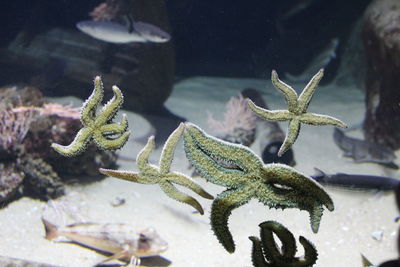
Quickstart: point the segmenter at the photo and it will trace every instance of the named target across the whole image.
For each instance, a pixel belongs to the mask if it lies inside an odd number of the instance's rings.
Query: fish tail
[[[58,227],[52,223],[43,218],[42,217],[42,221],[44,225],[45,229],[45,237],[46,239],[51,240],[57,237],[58,235]]]

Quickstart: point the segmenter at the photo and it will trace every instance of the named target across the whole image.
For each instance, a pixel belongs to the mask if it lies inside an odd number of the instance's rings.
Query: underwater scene
[[[60,267],[118,266],[203,267],[295,267],[318,266],[347,267],[400,266],[400,0],[280,0],[227,1],[161,0],[12,0],[2,0],[1,4],[0,81],[0,260],[0,266]]]

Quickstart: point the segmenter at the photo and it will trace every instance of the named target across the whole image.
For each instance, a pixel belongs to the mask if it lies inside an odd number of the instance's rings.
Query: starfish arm
[[[279,208],[296,208],[308,211],[310,216],[310,222],[313,232],[317,233],[323,213],[323,205],[330,211],[334,210],[334,205],[332,200],[323,187],[311,178],[297,171],[292,167],[282,164],[266,164],[264,170],[265,171],[262,185],[257,186],[258,190],[255,197],[261,202],[270,207]]]
[[[82,106],[81,111],[81,121],[84,126],[86,126],[90,124],[95,118],[96,110],[99,104],[102,101],[104,92],[103,84],[100,76],[96,76],[94,80],[94,89],[92,93]]]
[[[136,160],[138,168],[141,173],[152,172],[155,168],[155,167],[149,164],[148,160],[151,152],[154,150],[155,146],[154,136],[150,136],[148,139],[148,141],[144,148],[138,153]]]
[[[296,242],[292,233],[285,227],[281,224],[275,221],[266,221],[259,225],[261,229],[260,232],[261,240],[265,253],[266,258],[272,262],[283,261],[294,258],[297,250],[296,246]],[[281,243],[281,248],[279,248],[274,238],[273,233],[280,239]]]
[[[259,117],[265,120],[276,121],[284,121],[289,120],[291,119],[293,115],[287,110],[270,110],[259,107],[257,105],[256,106],[252,100],[248,99],[247,102],[250,109]]]
[[[262,160],[249,149],[243,145],[234,144],[218,139],[207,134],[194,124],[186,123],[185,126],[185,130],[183,134],[184,138],[184,146],[187,157],[194,167],[208,180],[218,185],[229,187],[237,186],[238,185],[248,183],[248,179],[258,170],[262,169],[263,165]]]
[[[288,110],[292,112],[293,108],[297,107],[297,100],[298,96],[295,90],[290,86],[285,83],[279,79],[277,72],[274,69],[271,74],[271,81],[275,87],[277,89],[282,92],[288,105]]]
[[[161,153],[159,165],[161,175],[162,174],[166,174],[170,172],[170,168],[173,158],[175,149],[178,142],[183,132],[184,128],[183,123],[181,123],[171,134],[166,141]]]
[[[204,214],[204,211],[202,207],[198,201],[192,197],[179,191],[169,182],[160,182],[159,184],[161,188],[165,193],[165,194],[171,198],[183,203],[185,203],[191,206],[195,209],[202,215]]]
[[[128,140],[130,135],[130,131],[123,132],[122,134],[120,133],[118,137],[109,138],[109,136],[105,136],[100,132],[96,131],[93,136],[93,139],[97,146],[104,150],[114,150],[119,149],[125,145]]]
[[[300,116],[300,119],[302,123],[313,125],[332,125],[337,127],[346,128],[348,128],[346,124],[340,120],[330,116],[312,113],[305,113]]]
[[[299,264],[300,262],[304,267],[308,266],[312,266],[316,262],[318,258],[318,254],[316,249],[314,245],[312,243],[302,236],[300,236],[299,241],[303,246],[305,254],[304,253],[304,258],[299,260]]]
[[[66,146],[60,145],[61,144],[52,143],[51,146],[54,150],[61,154],[61,155],[70,157],[78,155],[82,153],[85,149],[88,143],[92,137],[92,129],[90,128],[83,128],[78,131],[78,132],[71,144]]]
[[[115,133],[119,133],[127,131],[128,127],[128,121],[126,115],[127,114],[122,114],[121,121],[120,123],[112,123],[101,125],[96,131],[100,132],[104,135],[114,135]]]
[[[146,184],[150,184],[149,180],[142,177],[141,176],[138,172],[127,171],[123,170],[115,170],[109,169],[99,168],[99,172],[105,175],[106,175],[117,178],[133,182],[138,183]]]
[[[233,253],[235,250],[235,245],[231,234],[228,227],[228,220],[231,213],[234,209],[239,207],[249,202],[252,196],[252,194],[246,190],[246,188],[242,187],[235,189],[228,189],[221,193],[217,195],[216,199],[213,201],[211,209],[211,216],[210,218],[212,229],[214,233],[219,241],[228,252]]]
[[[300,128],[300,122],[297,118],[293,118],[289,123],[286,136],[283,143],[280,148],[277,155],[280,157],[281,156],[293,145],[297,138],[299,134]]]
[[[318,85],[318,84],[322,78],[324,73],[323,69],[320,69],[317,74],[315,74],[306,86],[300,95],[297,101],[298,105],[296,109],[299,113],[305,113],[307,109],[316,89]]]
[[[260,239],[254,236],[250,236],[249,238],[252,242],[253,243],[252,252],[252,262],[254,267],[273,267],[268,263],[266,261],[263,252]]]
[[[166,178],[169,182],[183,186],[190,189],[191,190],[201,196],[208,199],[213,199],[214,197],[203,189],[202,187],[195,182],[189,177],[183,174],[177,172],[173,172],[169,174]]]
[[[99,113],[96,119],[96,124],[98,125],[102,125],[108,122],[112,121],[118,111],[122,105],[123,101],[123,95],[121,91],[117,86],[113,86],[112,89],[114,93],[114,95],[103,107]]]

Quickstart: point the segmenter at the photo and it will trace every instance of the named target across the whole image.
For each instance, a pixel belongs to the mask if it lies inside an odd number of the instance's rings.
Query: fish
[[[99,263],[100,264],[114,260],[119,260],[132,263],[135,265],[140,265],[140,258],[145,257],[156,256],[168,249],[168,243],[158,235],[154,228],[148,228],[138,231],[128,224],[118,223],[108,223],[104,224],[94,223],[76,223],[59,227],[43,218],[42,219],[45,229],[45,238],[48,240],[53,240],[59,237],[64,237],[76,243],[101,251],[111,253],[112,255]]]
[[[96,39],[107,42],[111,43],[122,44],[136,42],[148,42],[161,43],[169,41],[171,38],[171,36],[156,26],[148,23],[137,21],[139,22],[132,22],[133,29],[126,25],[121,24],[109,21],[97,21],[87,20],[85,21],[81,21],[76,24],[77,28],[84,33]]]
[[[322,184],[326,184],[340,186],[352,189],[375,189],[380,191],[384,191],[395,190],[400,184],[400,179],[389,177],[369,175],[355,174],[338,173],[334,174],[327,174],[318,168],[314,168],[317,174],[311,176],[314,180]]]
[[[322,49],[311,61],[306,67],[302,73],[298,75],[293,75],[289,73],[285,73],[285,77],[289,80],[293,82],[308,82],[310,77],[312,77],[316,72],[322,68],[326,68],[332,61],[337,56],[336,51],[339,44],[339,38],[332,38],[329,44]]]
[[[393,169],[397,169],[400,167],[393,162],[396,157],[392,149],[379,144],[351,137],[346,136],[342,130],[335,128],[334,130],[333,139],[335,143],[338,147],[344,151],[344,156],[353,158],[355,162],[359,163],[366,162],[374,163],[379,164]]]

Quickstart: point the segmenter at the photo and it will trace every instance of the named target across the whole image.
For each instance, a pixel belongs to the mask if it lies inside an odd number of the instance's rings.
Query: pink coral
[[[251,131],[256,128],[256,122],[257,118],[248,106],[247,101],[241,94],[235,97],[231,97],[227,104],[225,108],[224,119],[221,121],[215,120],[208,111],[208,124],[211,129],[218,133],[223,134],[228,134],[233,132],[238,129],[242,129],[247,131]]]
[[[94,10],[89,13],[89,16],[95,21],[108,21],[114,19],[118,14],[120,10],[120,5],[117,0],[109,0],[106,2],[104,2],[97,6]]]
[[[55,103],[46,103],[41,107],[27,106],[23,106],[17,107],[12,109],[12,112],[16,113],[20,112],[31,111],[37,111],[40,116],[47,116],[54,115],[60,117],[75,119],[79,119],[80,117],[80,113],[79,108],[74,108],[69,105],[63,105]]]

